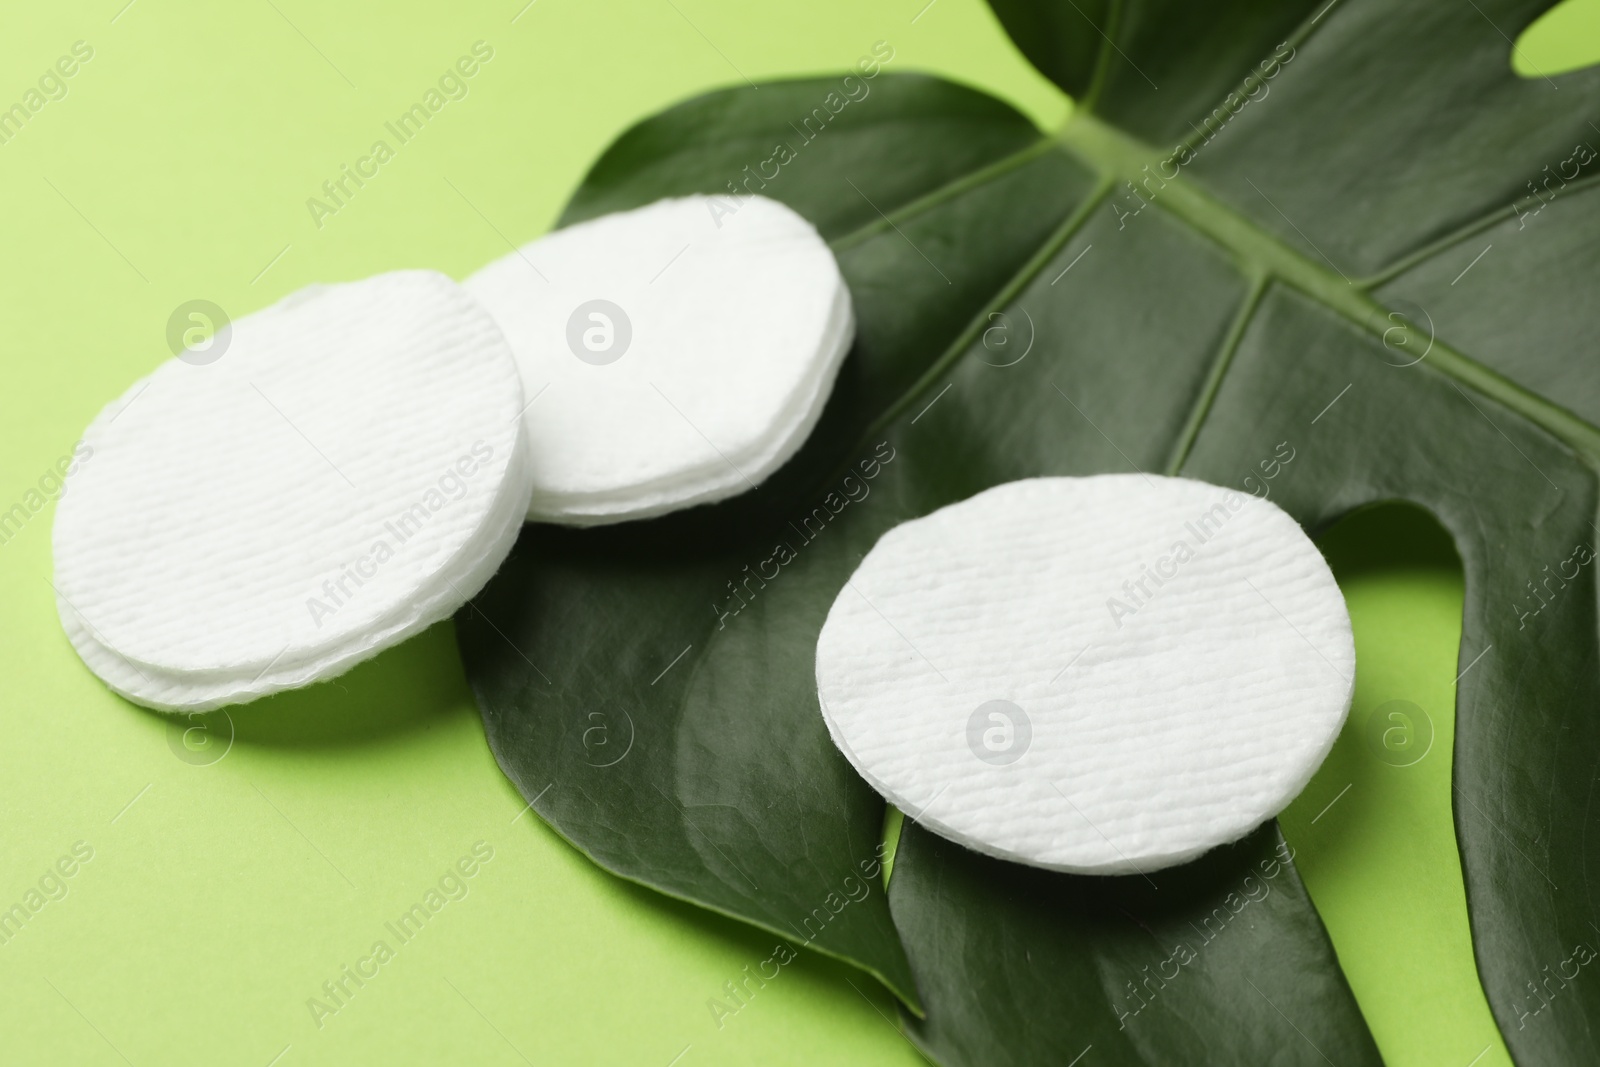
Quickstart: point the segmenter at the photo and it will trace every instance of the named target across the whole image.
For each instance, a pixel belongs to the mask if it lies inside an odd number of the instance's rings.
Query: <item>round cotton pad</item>
[[[526,505],[527,486],[525,449],[517,448],[512,461],[515,466],[503,479],[500,497],[480,537],[461,554],[477,561],[465,575],[442,573],[385,625],[359,633],[342,645],[319,651],[314,658],[292,661],[282,656],[260,672],[171,672],[127,661],[100,643],[94,630],[69,604],[57,603],[65,630],[84,662],[113,690],[135,702],[154,708],[194,713],[236,703],[332,677],[451,613],[484,586],[507,554],[516,537]]]
[[[520,383],[508,346],[493,321],[460,287],[442,275],[417,270],[309,290],[233,323],[231,343],[220,359],[202,366],[172,359],[102,412],[84,436],[93,458],[71,477],[57,511],[54,533],[57,601],[67,632],[87,664],[119,692],[154,707],[197,711],[332,676],[450,614],[481,587],[511,548],[531,489],[522,428]]]
[[[1080,873],[1149,873],[1239,838],[1289,804],[1326,756],[1346,716],[1353,693],[1354,646],[1344,601],[1323,558],[1292,518],[1270,502],[1191,480],[1138,475],[1031,479],[1002,485],[891,530],[870,551],[834,602],[818,639],[816,666],[820,703],[834,741],[865,778],[895,805],[943,836],[983,853],[1040,867]]]
[[[535,487],[528,514],[531,520],[586,525],[638,519],[739,494],[759,483],[795,452],[817,421],[854,334],[850,297],[832,253],[812,226],[790,208],[769,199],[686,197],[602,217],[556,231],[485,267],[464,283],[498,320],[514,350],[528,400],[526,419]]]

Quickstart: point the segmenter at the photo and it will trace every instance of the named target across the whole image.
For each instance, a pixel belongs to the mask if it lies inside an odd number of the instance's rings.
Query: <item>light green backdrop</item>
[[[855,973],[807,956],[719,1028],[705,1006],[727,981],[771,953],[770,938],[628,885],[595,869],[531,815],[491,761],[446,624],[328,685],[233,711],[233,730],[190,735],[111,696],[76,660],[54,620],[47,508],[0,548],[0,649],[5,743],[0,746],[0,910],[20,901],[76,846],[71,877],[44,881],[56,895],[0,951],[0,1056],[78,1064],[530,1063],[917,1064],[893,1026],[890,1000]],[[0,509],[24,497],[102,405],[164,357],[168,315],[197,297],[242,316],[303,285],[422,265],[459,276],[546,229],[591,159],[631,121],[712,86],[844,68],[882,39],[896,48],[891,69],[932,71],[986,88],[1054,127],[1070,105],[1024,64],[978,0],[840,0],[764,6],[730,0],[525,1],[327,5],[301,0],[243,0],[229,4],[102,0],[9,9],[0,39],[0,108],[20,99],[80,40],[93,52],[0,150],[0,367]],[[1410,699],[1433,720],[1436,746],[1414,767],[1394,768],[1349,736],[1285,821],[1379,1041],[1394,1064],[1503,1060],[1472,975],[1447,801],[1451,686],[1461,587],[1443,547],[1391,571],[1361,561],[1362,545],[1384,544],[1390,516],[1351,539],[1346,579],[1362,657],[1355,725],[1384,700]],[[305,203],[480,39],[495,51],[458,99],[319,228]],[[1547,71],[1600,55],[1600,0],[1580,0],[1584,9],[1522,49]],[[439,914],[404,945],[385,928],[475,847],[487,855]],[[384,939],[395,956],[332,1014],[316,1019],[306,1003]]]

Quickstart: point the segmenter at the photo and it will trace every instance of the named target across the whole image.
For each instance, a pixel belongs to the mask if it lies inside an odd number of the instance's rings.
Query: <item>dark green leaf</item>
[[[755,91],[719,92],[688,101],[623,133],[594,165],[563,214],[561,225],[641,205],[662,197],[704,193],[771,196],[793,206],[831,240],[878,220],[882,216],[1038,141],[1039,133],[1024,116],[993,98],[928,77],[909,75],[865,79],[854,73],[848,86],[841,78],[770,83]],[[793,152],[794,159],[781,163],[780,144]]]
[[[1526,1063],[1600,1059],[1600,984],[1566,979],[1554,999],[1529,987],[1599,942],[1585,859],[1598,720],[1593,546],[1600,381],[1584,360],[1599,320],[1600,212],[1578,143],[1600,145],[1595,72],[1523,81],[1509,70],[1510,41],[1548,2],[1418,0],[1401,11],[1377,0],[1187,5],[1171,0],[996,3],[1023,51],[1085,104],[1056,138],[1040,139],[1003,105],[930,79],[881,76],[811,141],[795,136],[836,80],[719,92],[646,122],[616,143],[574,199],[569,220],[690,191],[725,192],[787,138],[797,157],[758,191],[793,203],[832,239],[856,298],[861,335],[822,423],[799,457],[750,496],[645,524],[576,533],[529,527],[512,561],[460,623],[463,649],[497,758],[542,816],[609,869],[856,961],[913,1003],[913,973],[933,1014],[915,1033],[946,1064],[1063,1062],[1094,1041],[1097,1062],[1283,1062],[1376,1060],[1320,925],[1290,870],[1253,932],[1118,1030],[1116,989],[1138,922],[1039,901],[1108,901],[1118,890],[992,864],[912,832],[896,870],[895,909],[910,968],[877,890],[835,909],[844,880],[871,866],[881,807],[831,748],[815,704],[811,655],[823,614],[859,558],[885,529],[1002,481],[1034,475],[1157,469],[1266,492],[1312,529],[1374,500],[1410,499],[1434,511],[1456,538],[1468,579],[1456,741],[1457,822],[1481,976],[1512,1053]],[[1161,923],[1192,915],[1258,860],[1273,830],[1161,878]],[[1260,467],[1286,441],[1297,457],[1268,484]],[[1034,949],[1059,962],[1039,985],[1025,962]],[[619,764],[602,764],[626,737],[634,746]]]
[[[927,1010],[927,1020],[907,1023],[913,1041],[938,1063],[1001,1065],[1096,1063],[1376,1064],[1380,1061],[1293,865],[1290,848],[1272,824],[1191,864],[1141,877],[1060,876],[984,857],[908,824],[902,838],[889,895],[907,943],[920,947],[912,961]]]

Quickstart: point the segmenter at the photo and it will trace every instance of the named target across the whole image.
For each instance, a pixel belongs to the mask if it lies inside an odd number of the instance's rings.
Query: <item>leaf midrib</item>
[[[1600,430],[1570,411],[1516,383],[1436,337],[1428,337],[1410,323],[1395,324],[1390,308],[1373,297],[1371,290],[1453,246],[1467,232],[1491,223],[1482,218],[1409,256],[1367,280],[1351,280],[1309,257],[1214,196],[1181,171],[1163,185],[1147,204],[1169,214],[1226,251],[1251,286],[1182,431],[1169,471],[1179,469],[1225,376],[1233,350],[1261,302],[1259,298],[1266,285],[1281,282],[1337,314],[1356,330],[1381,339],[1401,329],[1406,343],[1425,350],[1434,370],[1519,414],[1571,448],[1589,468],[1600,471]],[[1006,174],[1058,148],[1086,165],[1101,178],[1091,193],[1021,269],[1009,279],[920,378],[861,435],[867,441],[925,393],[966,350],[992,312],[1005,308],[1102,203],[1115,183],[1142,180],[1166,154],[1108,124],[1079,107],[1058,132],[977,171],[971,172],[830,243],[841,252]]]
[[[1525,417],[1574,450],[1592,468],[1600,468],[1600,431],[1573,413],[1519,385],[1436,337],[1430,339],[1410,323],[1398,327],[1389,316],[1391,309],[1372,296],[1369,288],[1310,258],[1242,214],[1231,209],[1198,184],[1179,173],[1149,201],[1228,251],[1248,278],[1261,275],[1295,289],[1333,311],[1359,331],[1381,338],[1400,328],[1417,350],[1426,350],[1434,369]],[[1114,181],[1147,177],[1146,167],[1163,157],[1159,151],[1086,114],[1078,114],[1058,133],[1057,142]]]

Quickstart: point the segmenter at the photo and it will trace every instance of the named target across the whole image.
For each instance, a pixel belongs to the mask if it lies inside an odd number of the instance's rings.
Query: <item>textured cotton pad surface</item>
[[[451,614],[486,582],[515,540],[531,486],[522,428],[520,379],[506,341],[489,315],[445,276],[416,270],[306,291],[233,323],[231,343],[218,361],[201,366],[172,359],[102,412],[84,435],[94,457],[71,478],[57,511],[54,538],[58,606],[68,635],[92,670],[129,698],[157,707],[198,711],[331,676]]]
[[[1354,645],[1344,601],[1324,560],[1293,519],[1266,501],[1196,481],[1140,475],[1031,479],[1002,485],[891,530],[871,549],[832,606],[818,641],[816,667],[820,703],[834,741],[865,778],[894,804],[941,835],[986,854],[1045,868],[1082,873],[1148,873],[1236,840],[1284,808],[1321,764],[1345,719],[1353,693]]]
[[[500,499],[478,540],[462,553],[465,560],[476,560],[465,574],[445,574],[421,589],[403,611],[383,627],[374,628],[338,645],[321,650],[314,658],[290,662],[283,656],[259,672],[173,672],[130,662],[99,643],[93,628],[68,604],[58,604],[65,629],[84,662],[114,690],[139,703],[166,710],[203,711],[330,678],[452,612],[486,584],[515,541],[526,506],[527,482],[524,449],[519,448],[512,458],[516,468],[504,477]]]
[[[583,525],[642,518],[742,493],[760,482],[795,452],[817,421],[855,332],[850,297],[832,253],[811,225],[789,208],[772,200],[692,197],[667,200],[560,229],[485,267],[464,283],[501,324],[523,375],[534,487],[529,519]]]

